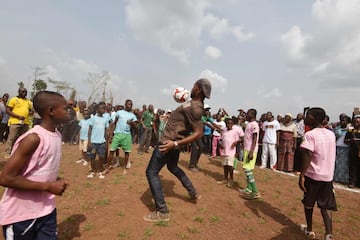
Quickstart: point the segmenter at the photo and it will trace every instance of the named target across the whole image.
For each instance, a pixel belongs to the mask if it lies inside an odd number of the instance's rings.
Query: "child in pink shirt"
[[[49,239],[53,240],[57,239],[57,232],[55,200],[55,195],[62,195],[68,185],[67,180],[58,177],[58,173],[61,155],[61,134],[56,128],[57,125],[69,121],[68,106],[66,101],[62,95],[54,92],[43,91],[36,94],[34,98],[34,105],[35,111],[39,113],[42,118],[41,124],[36,126],[24,134],[16,141],[10,157],[0,175],[0,184],[6,188],[0,203],[0,225],[3,225],[3,233],[5,239]]]
[[[324,110],[320,108],[312,108],[306,113],[305,124],[310,126],[311,130],[305,133],[303,143],[301,144],[303,160],[303,167],[299,179],[299,187],[304,193],[304,197],[302,201],[304,209],[307,225],[301,224],[300,227],[303,233],[309,238],[315,239],[315,234],[312,230],[312,222],[313,208],[316,202],[321,211],[325,227],[325,240],[330,240],[334,239],[332,233],[332,218],[331,211],[336,211],[337,207],[332,183],[335,163],[336,151],[336,141],[334,133],[325,128],[323,124],[326,114]]]
[[[225,183],[228,187],[232,187],[233,185],[233,171],[234,161],[236,161],[235,157],[236,151],[236,145],[241,141],[243,136],[244,136],[244,133],[241,127],[235,126],[234,125],[233,120],[230,118],[226,118],[228,119],[225,119],[226,128],[223,132],[222,134],[223,146],[223,154],[222,159],[223,157],[224,175],[224,180],[217,183]]]

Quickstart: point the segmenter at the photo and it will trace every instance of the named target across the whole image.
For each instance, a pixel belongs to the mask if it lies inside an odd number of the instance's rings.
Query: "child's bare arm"
[[[30,134],[21,141],[17,149],[11,156],[8,161],[5,165],[3,170],[0,175],[0,185],[10,188],[26,190],[34,190],[47,191],[54,194],[61,195],[65,189],[68,184],[66,180],[62,179],[52,182],[38,182],[29,180],[25,178],[21,175],[21,172],[26,165],[37,148],[40,142],[40,138],[35,134]]]

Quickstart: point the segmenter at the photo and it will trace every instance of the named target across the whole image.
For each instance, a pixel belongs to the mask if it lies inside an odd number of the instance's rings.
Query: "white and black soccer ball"
[[[183,87],[178,87],[176,88],[175,88],[173,92],[173,96],[174,100],[178,103],[182,103],[186,102],[189,98],[190,96],[190,92],[186,89]]]

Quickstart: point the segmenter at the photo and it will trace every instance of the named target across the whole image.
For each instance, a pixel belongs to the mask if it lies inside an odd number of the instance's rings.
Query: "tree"
[[[32,67],[32,76],[33,80],[32,87],[32,91],[30,94],[32,98],[38,91],[41,91],[46,90],[47,86],[46,82],[45,81],[40,79],[40,77],[49,74],[43,69],[45,68],[41,67],[35,66],[36,67]]]
[[[17,82],[17,85],[18,83],[19,88],[23,88],[25,85],[22,81],[21,82]]]
[[[71,88],[71,84],[65,81],[61,81],[53,80],[52,78],[48,77],[48,82],[52,84],[56,90],[56,92],[57,92],[63,95],[67,95],[67,92],[70,90],[74,90],[74,89],[72,86]],[[75,92],[76,94],[76,91]]]
[[[98,100],[106,102],[107,98],[107,96],[110,96],[110,100],[112,98],[111,89],[110,91],[110,95],[107,91],[106,87],[111,78],[109,73],[106,71],[104,71],[100,73],[90,73],[89,72],[88,77],[85,81],[87,81],[91,87],[91,92],[88,99],[88,104],[90,104],[95,101]]]

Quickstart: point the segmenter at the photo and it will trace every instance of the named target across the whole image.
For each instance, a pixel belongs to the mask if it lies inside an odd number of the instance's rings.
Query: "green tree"
[[[44,80],[38,79],[39,80],[35,80],[33,84],[32,83],[33,92],[31,92],[31,97],[35,97],[34,96],[37,92],[46,90],[47,88],[47,84]]]

